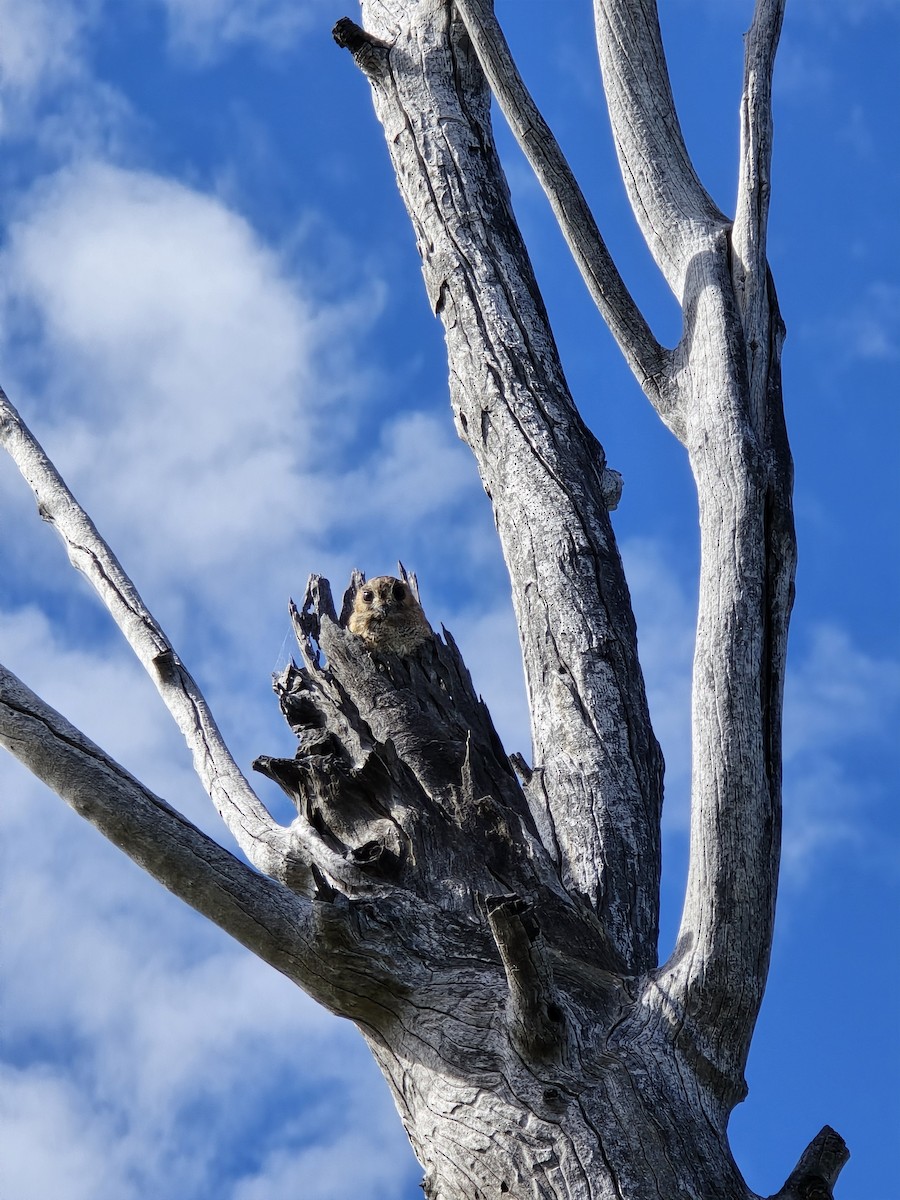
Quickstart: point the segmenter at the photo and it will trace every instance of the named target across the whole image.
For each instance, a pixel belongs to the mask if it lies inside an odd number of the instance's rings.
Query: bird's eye
[[[372,590],[367,589],[362,592],[362,597],[365,603],[371,603],[374,597],[374,594]]]
[[[394,599],[398,602],[402,602],[406,595],[406,588],[401,583],[394,583],[392,590]]]

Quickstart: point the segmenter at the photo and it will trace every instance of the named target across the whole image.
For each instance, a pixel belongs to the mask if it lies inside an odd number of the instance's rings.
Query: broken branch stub
[[[302,606],[291,609],[303,665],[291,664],[274,682],[283,714],[299,742],[293,759],[260,757],[253,766],[277,782],[298,808],[295,826],[314,831],[321,844],[380,888],[401,888],[443,909],[455,911],[487,928],[486,896],[519,895],[535,913],[545,942],[584,962],[609,969],[618,965],[591,908],[562,888],[557,869],[543,845],[522,788],[452,637],[446,630],[405,656],[372,651],[346,628],[347,602],[338,618],[328,581],[312,576]]]

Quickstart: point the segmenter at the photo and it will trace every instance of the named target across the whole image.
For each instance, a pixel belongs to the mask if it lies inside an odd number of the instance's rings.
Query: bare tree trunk
[[[790,460],[779,391],[783,328],[765,256],[772,67],[782,18],[779,0],[759,0],[747,42],[737,214],[733,223],[716,209],[694,173],[677,124],[653,0],[595,0],[598,44],[614,134],[631,200],[653,254],[684,309],[683,337],[673,351],[659,346],[626,290],[566,162],[520,80],[487,0],[362,0],[365,30],[345,19],[334,32],[367,75],[421,253],[427,294],[446,331],[453,415],[479,466],[509,570],[532,715],[533,763],[508,760],[449,633],[403,657],[371,651],[345,627],[357,576],[338,614],[327,581],[314,577],[294,621],[303,660],[278,680],[279,703],[300,744],[295,758],[256,761],[295,801],[299,815],[287,830],[276,825],[235,768],[192,681],[130,583],[1,392],[0,433],[68,546],[134,644],[192,745],[204,781],[259,874],[232,858],[130,777],[5,672],[0,675],[0,739],[71,804],[164,883],[363,1032],[391,1087],[433,1199],[745,1200],[751,1195],[728,1149],[727,1118],[745,1094],[744,1066],[768,971],[779,857],[781,698],[794,566]],[[691,857],[686,902],[675,952],[657,966],[662,760],[648,714],[629,596],[609,516],[621,485],[573,404],[495,150],[489,118],[492,88],[543,183],[592,294],[648,398],[687,451],[698,489],[702,559],[694,681]],[[829,1197],[848,1152],[827,1126],[809,1146],[778,1197]]]

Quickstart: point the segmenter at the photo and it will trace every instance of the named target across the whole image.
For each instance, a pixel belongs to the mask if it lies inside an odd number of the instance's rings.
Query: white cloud
[[[840,347],[843,361],[894,362],[900,357],[900,286],[883,281],[873,281],[845,314],[827,323],[823,331],[829,342]]]
[[[241,43],[255,43],[271,51],[282,51],[294,44],[299,36],[318,26],[327,33],[330,9],[322,0],[162,0],[170,25],[170,35],[175,51],[206,63],[222,54],[228,47]]]
[[[197,675],[242,763],[286,738],[267,679],[293,649],[287,617],[288,596],[300,597],[309,568],[330,573],[339,593],[352,565],[392,570],[398,557],[425,573],[454,554],[476,573],[487,552],[499,558],[471,459],[453,434],[450,416],[411,411],[387,418],[375,437],[358,445],[357,415],[377,383],[355,367],[353,343],[333,336],[355,314],[352,297],[315,305],[245,221],[213,198],[156,176],[90,161],[52,175],[23,201],[2,256],[5,355],[21,377],[4,382],[33,429]],[[0,488],[9,523],[4,553],[19,593],[32,596],[82,645],[109,629],[66,567],[55,539],[38,522],[22,481],[4,468]],[[93,693],[114,710],[124,680],[96,678]],[[32,651],[49,638],[49,624],[36,632],[20,623],[13,637]],[[81,679],[79,664],[63,653],[57,678]],[[90,713],[85,728],[115,754],[116,746],[95,731]]]
[[[300,1149],[278,1148],[269,1155],[258,1174],[237,1182],[232,1200],[296,1200],[299,1181],[303,1181],[303,1200],[335,1200],[339,1197],[351,1197],[355,1200],[379,1200],[399,1193],[396,1189],[402,1177],[391,1153],[375,1139],[360,1133],[354,1126],[361,1117],[366,1117],[366,1123],[371,1127],[371,1114],[345,1113],[347,1128],[336,1137]],[[416,1175],[410,1170],[406,1175],[412,1188]]]
[[[666,803],[663,817],[669,827],[686,829],[689,821],[689,798],[691,762],[691,679],[696,623],[696,603],[668,560],[666,548],[651,539],[630,539],[621,548],[638,627],[638,646],[654,728],[663,750],[666,766]]]
[[[0,903],[8,916],[2,950],[6,1040],[18,1056],[2,1068],[11,1119],[5,1122],[4,1183],[16,1200],[54,1195],[95,1200],[174,1194],[191,1200],[220,1190],[227,1200],[288,1200],[302,1179],[307,1200],[346,1196],[369,1200],[401,1195],[417,1174],[391,1104],[361,1043],[277,975],[186,911],[6,759],[0,763],[2,838],[14,849],[0,885]],[[900,690],[900,668],[862,653],[841,630],[822,628],[793,670],[789,689],[786,752],[791,778],[787,803],[786,873],[800,880],[824,850],[870,838],[859,789],[841,765],[840,749],[887,730]],[[131,670],[56,640],[44,616],[26,609],[0,619],[0,643],[31,664],[30,679],[140,772],[170,752],[158,730],[168,718],[131,700]],[[660,721],[684,722],[693,616],[689,599],[658,546],[642,541],[625,547],[649,685]],[[477,676],[489,678],[499,723],[507,737],[524,722],[515,631],[508,611],[489,608],[460,634]],[[238,1170],[228,1154],[236,1143],[254,1147]],[[53,1129],[53,1156],[43,1152],[49,1123]],[[98,697],[114,696],[114,713]]]
[[[531,756],[531,733],[520,647],[511,601],[507,596],[506,601],[479,613],[463,610],[454,614],[443,614],[443,621],[457,642],[472,676],[475,688],[484,698],[495,726],[507,753],[520,752],[528,762]]]
[[[8,356],[23,378],[6,384],[47,451],[155,608],[162,598],[178,630],[193,614],[206,630],[250,643],[262,627],[274,655],[288,595],[303,588],[302,559],[322,567],[329,541],[338,535],[348,571],[358,546],[393,561],[412,550],[410,566],[438,551],[428,520],[457,513],[453,538],[478,557],[490,516],[471,522],[467,510],[480,491],[470,457],[455,438],[449,416],[410,411],[390,418],[374,440],[355,448],[359,405],[375,385],[342,337],[340,357],[333,350],[335,330],[346,326],[352,297],[315,305],[245,221],[214,198],[157,176],[92,162],[56,173],[23,201],[2,259]],[[353,465],[342,474],[339,463],[353,446]]]
[[[321,1096],[318,1105],[314,1100],[301,1118],[286,1122],[256,1170],[248,1173],[234,1184],[233,1200],[295,1200],[298,1194],[298,1181],[302,1181],[303,1200],[336,1200],[347,1196],[357,1200],[383,1200],[412,1192],[421,1176],[421,1169],[408,1160],[398,1162],[394,1130],[387,1127],[398,1122],[396,1116],[383,1105],[372,1104],[372,1098],[360,1091],[345,1097],[339,1112]]]
[[[86,644],[68,645],[65,635],[36,606],[30,606],[11,612],[0,611],[0,660],[42,697],[147,784],[208,829],[213,827],[214,813],[193,772],[188,751],[150,681],[128,649],[117,641],[104,651],[92,650]]]
[[[888,19],[900,17],[900,0],[845,0],[839,5],[823,5],[817,0],[800,0],[797,11],[801,17],[815,24],[820,24],[832,29],[845,23],[853,26],[872,20]]]
[[[331,484],[332,512],[355,530],[368,534],[387,525],[395,531],[432,518],[476,493],[477,477],[471,456],[455,436],[448,413],[405,412],[383,424],[376,446],[372,447],[359,466],[352,468]],[[343,512],[338,508],[343,495]]]
[[[82,74],[82,35],[96,7],[96,3],[83,3],[77,6],[66,0],[0,0],[0,25],[3,29],[0,57],[6,95],[32,96]]]
[[[845,630],[826,624],[813,629],[807,656],[789,672],[786,689],[785,757],[789,760],[862,737],[879,736],[890,727],[892,709],[900,699],[900,663],[887,658],[876,658],[859,649]]]
[[[801,771],[786,771],[782,871],[783,883],[806,884],[817,863],[821,863],[826,854],[864,848],[870,839],[871,833],[859,784],[852,779],[836,755],[824,754],[816,760],[806,763]]]
[[[133,156],[135,132],[146,132],[122,91],[108,83],[95,69],[92,40],[100,23],[117,21],[117,5],[108,0],[0,0],[0,72],[4,85],[0,101],[0,136],[17,139],[49,154],[54,162],[67,162],[91,152]],[[274,56],[292,50],[300,37],[317,30],[326,39],[335,12],[322,0],[142,0],[147,7],[161,7],[166,17],[170,49],[180,62],[206,67],[242,45],[253,45]]]
[[[251,574],[262,557],[276,557],[300,532],[312,530],[321,514],[302,462],[315,460],[315,445],[328,414],[329,390],[314,374],[312,363],[323,325],[245,222],[211,198],[159,177],[94,163],[58,173],[34,193],[11,230],[4,261],[10,337],[19,336],[14,360],[40,363],[33,385],[45,397],[35,429],[75,490],[132,570],[139,564],[141,578],[185,589],[186,594],[217,590],[223,573],[243,557]]]
[[[884,798],[865,763],[875,749],[884,746],[896,727],[900,702],[900,662],[887,658],[876,658],[862,651],[845,631],[825,624],[814,630],[809,647],[803,659],[795,655],[786,683],[784,735],[785,777],[784,822],[785,879],[802,883],[825,851],[842,847],[872,847],[874,843],[873,815]]]
[[[793,648],[789,660],[784,713],[784,879],[802,884],[825,853],[843,847],[872,848],[875,842],[874,816],[883,797],[865,763],[873,750],[883,751],[900,714],[900,661],[864,652],[848,631],[828,624],[808,632],[804,649]],[[650,540],[626,542],[623,556],[638,622],[639,645],[654,725],[666,758],[666,823],[669,830],[687,829],[690,785],[690,698],[695,616],[694,602],[666,560],[664,549]]]
[[[814,97],[822,98],[830,94],[834,85],[834,69],[830,61],[819,54],[802,39],[795,39],[787,36],[779,50],[773,85],[776,100],[786,97],[808,103]]]
[[[92,73],[86,39],[100,20],[114,21],[116,5],[107,0],[0,0],[0,26],[3,30],[0,58],[4,84],[4,105],[7,125],[12,113],[32,111],[36,101],[62,89],[75,87],[101,97],[103,85]],[[324,0],[143,0],[149,6],[159,5],[166,13],[172,47],[181,56],[206,64],[242,42],[252,44],[280,53],[294,46],[299,36],[318,28],[326,36],[332,11]]]
[[[0,836],[7,851],[0,891],[5,930],[0,948],[4,1037],[0,1065],[9,1119],[2,1121],[2,1194],[22,1200],[59,1194],[69,1200],[136,1200],[140,1196],[177,1195],[185,1200],[262,1194],[287,1197],[298,1185],[292,1169],[321,1172],[318,1196],[399,1197],[419,1173],[387,1092],[359,1036],[162,890],[5,755],[0,758]],[[0,645],[5,661],[155,789],[223,837],[208,800],[200,796],[177,733],[128,653],[99,653],[66,644],[40,610],[30,608],[0,614]]]
[[[870,160],[879,152],[878,136],[869,115],[861,104],[854,104],[850,108],[845,121],[838,131],[839,138],[846,145],[861,159]]]
[[[103,0],[0,0],[0,73],[4,83],[0,99],[0,137],[42,154],[48,161],[62,162],[86,153],[112,153],[123,149],[125,131],[137,128],[134,113],[122,93],[94,75],[89,59],[89,39],[103,10]]]
[[[49,1067],[26,1069],[0,1065],[0,1192],[11,1200],[42,1200],[53,1195],[71,1200],[135,1200],[138,1194],[123,1167],[117,1143],[114,1115],[109,1112],[99,1113],[84,1104],[84,1098],[66,1078]]]
[[[231,448],[229,426],[240,420],[240,438],[269,434],[296,403],[296,391],[306,383],[315,323],[312,314],[247,224],[213,198],[153,174],[118,169],[99,162],[83,164],[51,177],[20,205],[25,217],[11,225],[6,265],[12,279],[10,298],[38,315],[51,353],[64,353],[81,366],[80,408],[98,406],[107,420],[128,409],[149,408],[135,436],[147,437],[150,453],[181,432],[201,434],[210,457]]]

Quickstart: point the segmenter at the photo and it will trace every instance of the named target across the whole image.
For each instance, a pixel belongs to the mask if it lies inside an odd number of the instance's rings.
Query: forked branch
[[[195,770],[233,837],[251,862],[265,873],[276,873],[287,844],[287,831],[271,817],[241,772],[220,733],[205,698],[119,562],[0,387],[0,444],[7,450],[35,495],[41,517],[55,528],[65,544],[70,561],[88,579],[154,683],[192,752]]]
[[[656,0],[594,0],[595,21],[600,60],[615,144],[629,200],[650,251],[677,299],[681,302],[686,272],[696,253],[715,232],[727,226],[727,221],[701,184],[685,145],[673,98],[659,24]]]
[[[4,667],[0,666],[0,743],[79,814],[168,889],[291,979],[321,978],[323,969],[309,970],[316,955],[311,906],[275,881],[257,873],[192,824],[187,818],[149,790]],[[325,1003],[333,1003],[334,996],[321,996]]]
[[[401,957],[400,968],[391,953],[397,928],[416,929],[425,943],[436,944],[447,923],[444,915],[398,888],[379,898],[379,919],[372,919],[375,907],[324,886],[321,899],[309,900],[281,882],[258,873],[197,828],[184,816],[152,792],[0,665],[0,744],[123,852],[168,889],[337,1014],[373,1025],[389,1017],[397,988],[412,982],[413,968]],[[329,855],[319,855],[320,863],[330,869]],[[312,871],[324,879],[317,865]],[[398,969],[406,972],[398,982]]]
[[[549,200],[561,230],[590,293],[641,386],[666,422],[670,420],[670,399],[662,380],[666,355],[632,297],[612,259],[586,199],[556,139],[524,83],[493,10],[492,0],[454,0],[482,67],[513,134],[530,163]]]

